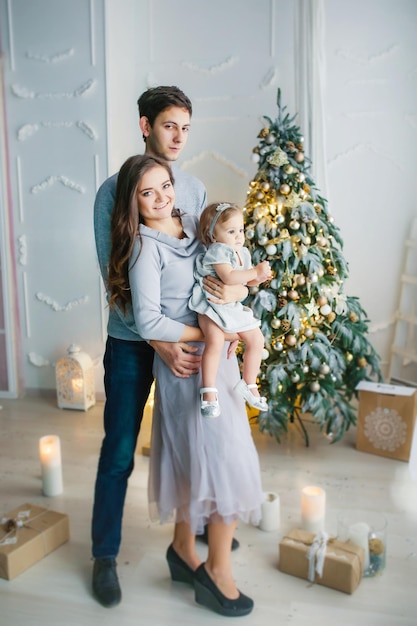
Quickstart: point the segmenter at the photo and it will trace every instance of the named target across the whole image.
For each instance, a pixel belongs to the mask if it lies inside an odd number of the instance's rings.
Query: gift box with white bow
[[[331,538],[324,532],[317,535],[300,529],[293,529],[283,537],[279,545],[279,571],[308,580],[312,583],[316,583],[351,594],[358,586],[362,578],[364,555],[364,549],[348,541],[344,542]]]

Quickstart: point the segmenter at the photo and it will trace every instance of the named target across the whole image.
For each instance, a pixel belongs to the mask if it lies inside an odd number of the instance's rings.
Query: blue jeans
[[[106,396],[104,411],[104,428],[105,434],[101,448],[96,479],[92,523],[92,553],[94,558],[113,558],[117,556],[121,541],[121,531],[123,512],[128,480],[133,470],[135,450],[145,404],[149,394],[153,379],[152,371],[154,351],[145,341],[132,341],[116,339],[108,336],[104,358],[104,384]]]

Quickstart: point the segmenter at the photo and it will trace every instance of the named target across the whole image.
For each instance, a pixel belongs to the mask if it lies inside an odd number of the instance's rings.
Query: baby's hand
[[[263,261],[256,266],[257,274],[257,280],[261,283],[271,278],[272,274],[269,262],[267,261]]]

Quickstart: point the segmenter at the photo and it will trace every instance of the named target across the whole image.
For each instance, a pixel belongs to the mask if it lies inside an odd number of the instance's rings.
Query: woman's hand
[[[225,285],[221,280],[216,277],[210,276],[206,276],[203,281],[203,286],[206,292],[209,294],[207,298],[210,302],[218,304],[224,304],[236,302],[240,302],[246,298],[248,294],[248,290],[246,286],[241,284],[235,285]]]

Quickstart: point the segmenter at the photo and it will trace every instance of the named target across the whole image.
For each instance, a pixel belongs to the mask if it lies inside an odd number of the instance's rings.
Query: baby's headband
[[[232,205],[227,203],[221,203],[217,205],[216,211],[209,229],[209,235],[210,239],[212,238],[214,229],[218,219],[221,213],[225,210],[229,208],[232,208]]]

